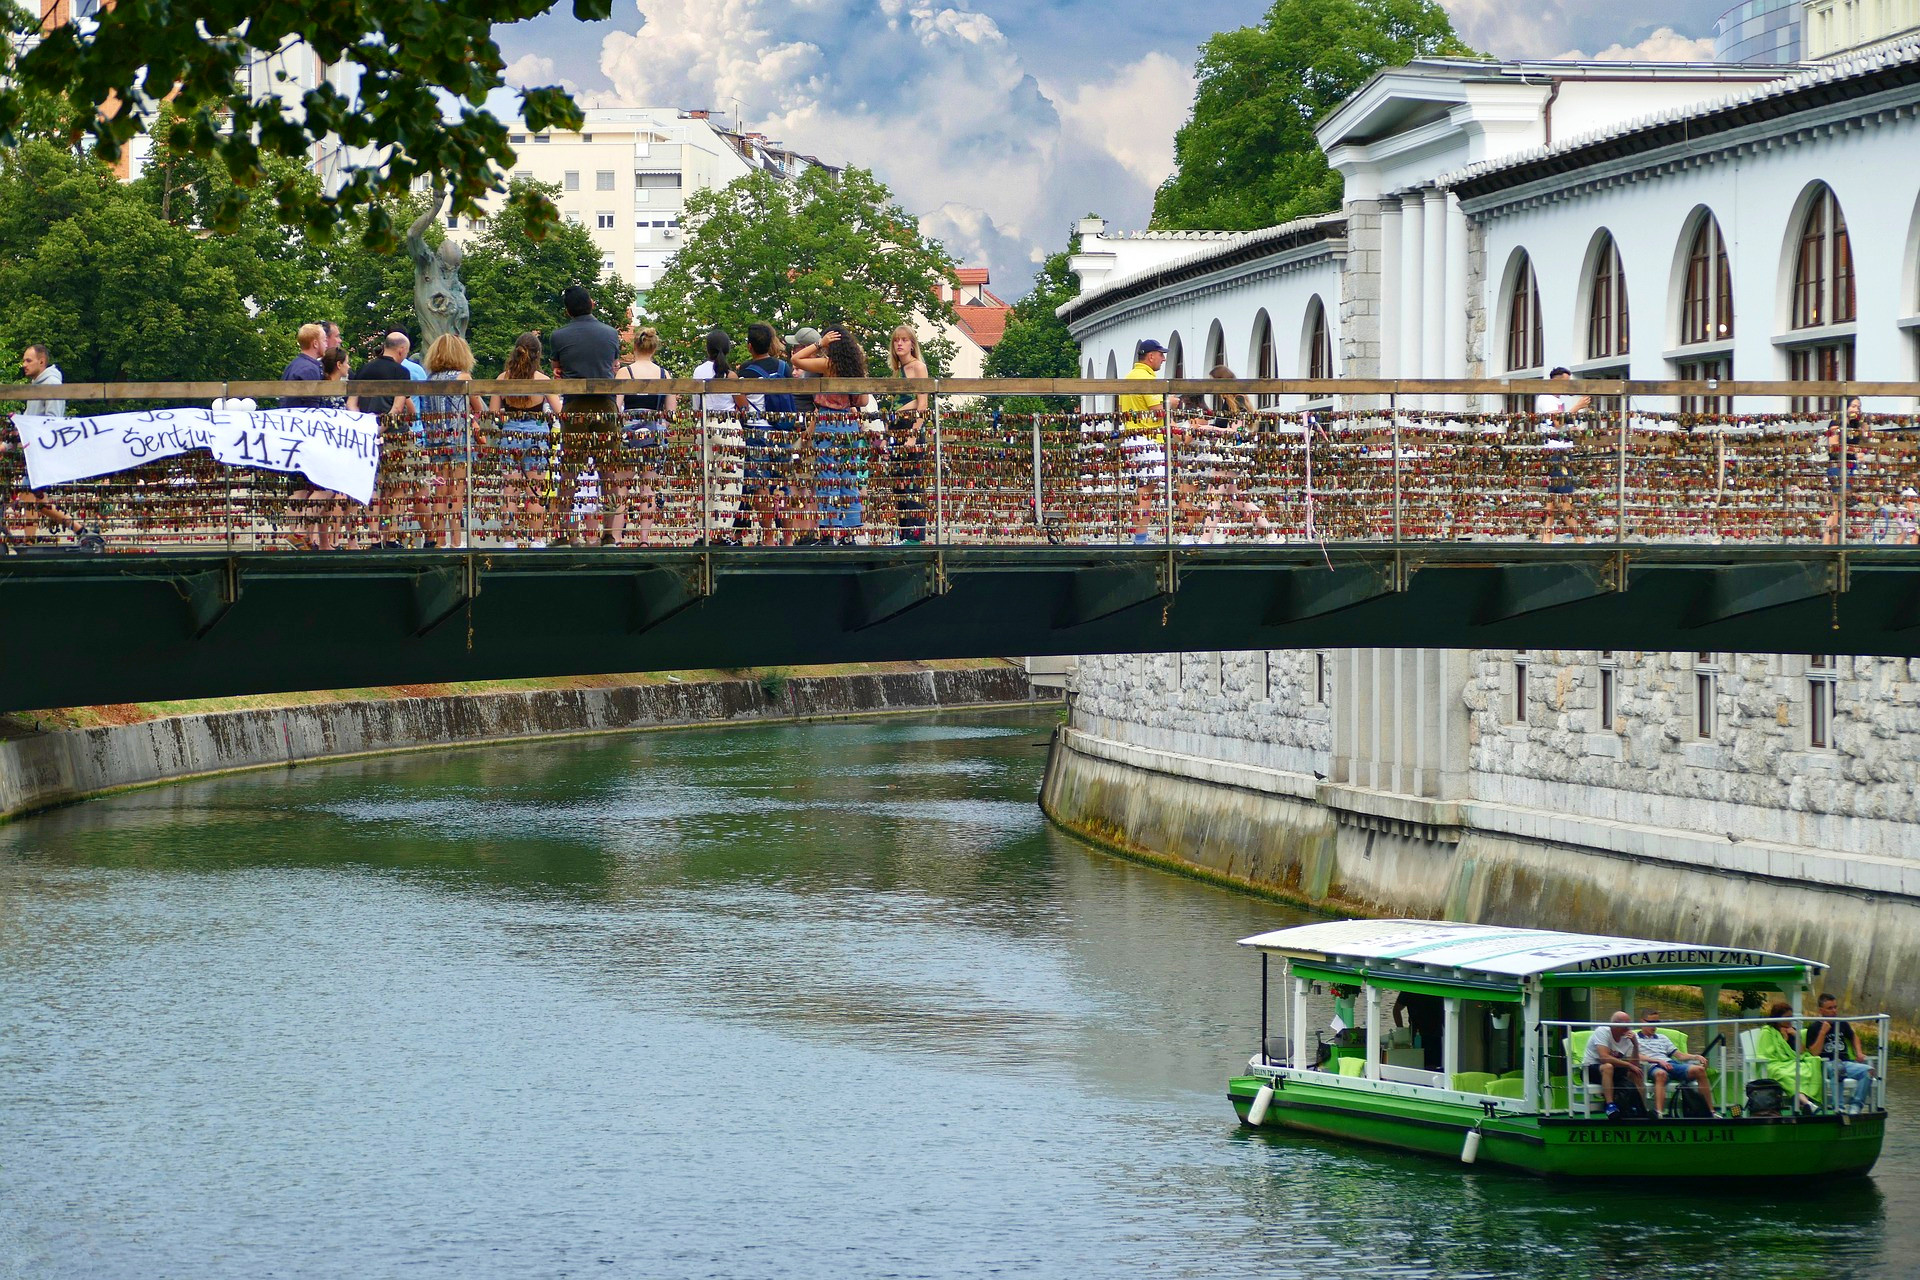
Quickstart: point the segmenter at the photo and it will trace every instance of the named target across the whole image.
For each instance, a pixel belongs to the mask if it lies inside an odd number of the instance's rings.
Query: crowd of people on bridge
[[[282,381],[316,384],[311,393],[282,398],[283,407],[339,406],[379,416],[385,425],[380,484],[369,508],[315,487],[292,491],[276,531],[294,545],[313,548],[407,546],[657,545],[664,542],[770,546],[917,543],[928,537],[939,442],[926,393],[879,396],[808,390],[809,379],[869,377],[867,355],[855,330],[834,320],[784,334],[767,322],[707,333],[699,351],[668,355],[650,327],[620,331],[597,316],[587,289],[573,285],[559,299],[565,319],[549,333],[525,332],[498,359],[501,380],[593,379],[636,384],[632,393],[459,395],[433,391],[432,383],[474,380],[478,356],[459,334],[440,334],[420,354],[402,329],[369,336],[356,366],[335,322],[303,324]],[[1233,391],[1172,396],[1160,388],[1170,352],[1152,337],[1139,342],[1126,381],[1142,385],[1112,399],[1110,409],[1049,417],[1045,461],[1038,418],[1003,424],[997,407],[972,411],[980,446],[966,456],[949,415],[944,473],[950,494],[1002,491],[984,522],[1060,540],[1212,542],[1379,536],[1376,504],[1347,502],[1342,524],[1315,513],[1315,456],[1322,456],[1321,493],[1342,482],[1327,475],[1336,428],[1380,419],[1310,407],[1285,414]],[[1529,535],[1545,541],[1593,534],[1596,483],[1615,468],[1581,441],[1608,432],[1618,408],[1548,391],[1508,414],[1529,431]],[[1866,524],[1869,541],[1920,544],[1920,491],[1872,494],[1871,432],[1854,399],[1838,414],[1807,464],[1826,479],[1818,530],[1826,542],[1841,538],[1842,509],[1875,511]],[[101,534],[55,501],[17,486],[8,531],[48,525],[97,542]],[[913,327],[900,324],[887,338],[886,371],[898,379],[926,379],[930,372]],[[764,381],[766,390],[676,396],[644,385],[670,379]],[[23,351],[21,371],[34,386],[63,385],[61,372],[44,344]],[[413,395],[358,393],[355,383],[424,383]],[[1368,460],[1381,449],[1343,439],[1341,458]],[[27,411],[64,417],[64,400],[41,400]],[[1232,367],[1217,363],[1207,377],[1232,381]]]

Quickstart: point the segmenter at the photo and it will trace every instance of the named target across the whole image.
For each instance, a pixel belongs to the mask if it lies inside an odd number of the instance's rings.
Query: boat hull
[[[1367,1093],[1292,1079],[1276,1090],[1259,1129],[1299,1131],[1459,1160],[1469,1132],[1481,1133],[1476,1163],[1556,1177],[1632,1178],[1636,1177],[1755,1178],[1865,1174],[1879,1157],[1885,1130],[1884,1112],[1851,1117],[1619,1120],[1543,1117],[1506,1113],[1493,1117],[1471,1104]],[[1229,1081],[1229,1097],[1243,1124],[1263,1079],[1248,1076]]]

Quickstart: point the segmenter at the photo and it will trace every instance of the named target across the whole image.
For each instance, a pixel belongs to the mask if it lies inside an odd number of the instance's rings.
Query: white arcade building
[[[1082,292],[1058,311],[1079,343],[1087,377],[1119,377],[1143,337],[1170,348],[1165,376],[1337,377],[1542,377],[1555,365],[1606,377],[1916,380],[1920,361],[1920,39],[1908,37],[1812,67],[1425,60],[1380,74],[1322,122],[1318,141],[1346,184],[1340,211],[1251,233],[1115,232],[1089,219],[1075,260]],[[1548,859],[1579,851],[1683,865],[1736,879],[1790,866],[1790,882],[1855,893],[1876,857],[1888,872],[1871,890],[1920,904],[1920,660],[1820,654],[1351,650],[1079,658],[1070,738],[1076,752],[1208,789],[1225,773],[1254,780],[1212,798],[1224,813],[1254,791],[1307,798],[1371,840],[1423,832],[1523,843]],[[1862,991],[1897,985],[1860,960]],[[1740,408],[1823,411],[1830,405],[1741,402]],[[1147,846],[1161,829],[1150,816],[1126,837]],[[1913,412],[1907,398],[1867,403],[1868,412]],[[1647,406],[1725,413],[1725,404]]]
[[[1346,184],[1340,212],[1253,232],[1115,232],[1087,219],[1074,265],[1083,291],[1059,311],[1080,344],[1087,377],[1120,376],[1138,339],[1154,336],[1170,348],[1168,375],[1203,376],[1222,363],[1240,377],[1539,377],[1558,364],[1591,376],[1914,379],[1920,320],[1920,39],[1910,38],[1814,67],[1424,60],[1380,73],[1321,124],[1318,141]]]

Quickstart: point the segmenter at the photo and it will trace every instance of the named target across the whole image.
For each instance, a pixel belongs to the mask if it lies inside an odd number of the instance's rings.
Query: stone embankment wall
[[[677,727],[836,717],[1022,703],[1034,697],[1026,673],[1016,666],[970,669],[792,678],[773,697],[755,680],[692,682],[596,689],[538,690],[314,705],[163,718],[130,725],[55,732],[0,743],[0,817],[13,817],[100,793],[197,775],[403,750]]]
[[[1614,681],[1614,724],[1598,724],[1599,654],[1451,654],[1444,665],[1452,725],[1381,724],[1410,694],[1382,677],[1370,685],[1338,650],[1320,660],[1336,672],[1327,680],[1311,653],[1082,658],[1070,723],[1056,735],[1041,802],[1054,821],[1126,852],[1341,913],[1406,915],[1757,946],[1826,961],[1829,986],[1854,1008],[1882,1008],[1902,1020],[1911,1039],[1920,1019],[1920,841],[1911,814],[1920,722],[1904,662],[1839,658],[1831,748],[1809,743],[1806,659],[1723,655],[1604,654]],[[1464,745],[1460,770],[1403,771],[1394,785],[1367,758],[1421,736]],[[1709,736],[1699,736],[1696,677],[1708,674]],[[1528,678],[1515,686],[1515,658],[1527,659]],[[1333,705],[1329,687],[1365,705]],[[1515,715],[1514,693],[1525,688],[1526,715]],[[1362,674],[1393,667],[1368,656]]]

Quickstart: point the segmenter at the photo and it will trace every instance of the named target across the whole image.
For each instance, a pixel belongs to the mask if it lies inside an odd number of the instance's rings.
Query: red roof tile
[[[984,349],[990,349],[1001,340],[1011,308],[968,305],[954,309],[959,327],[974,343]]]
[[[955,270],[954,277],[959,284],[964,286],[977,285],[986,285],[989,281],[989,272],[987,268],[962,267]]]

